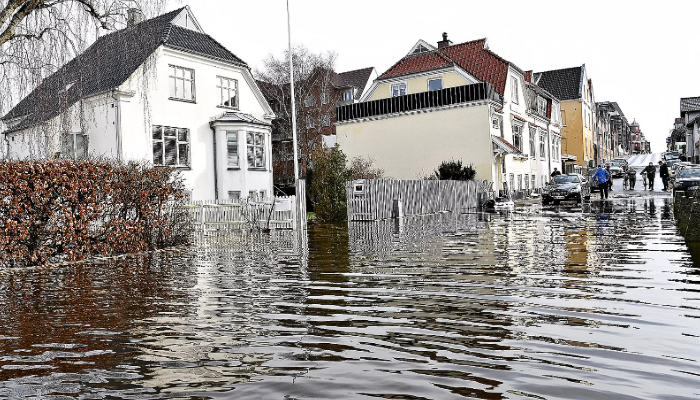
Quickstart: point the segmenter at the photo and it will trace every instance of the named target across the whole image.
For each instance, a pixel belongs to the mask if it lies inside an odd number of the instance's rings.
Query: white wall
[[[375,166],[384,169],[387,177],[398,179],[418,179],[423,176],[432,174],[442,161],[460,160],[466,165],[472,164],[477,172],[476,179],[493,181],[493,155],[490,131],[489,104],[482,104],[423,113],[386,118],[370,121],[336,124],[337,143],[349,159],[357,156],[373,158]]]

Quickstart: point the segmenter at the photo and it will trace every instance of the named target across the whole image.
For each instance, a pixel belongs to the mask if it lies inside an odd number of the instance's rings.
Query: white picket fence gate
[[[297,183],[297,191],[300,195],[300,206],[298,211],[296,204],[297,196],[279,196],[270,198],[233,200],[227,199],[194,201],[185,206],[189,211],[195,227],[202,232],[225,232],[241,230],[269,229],[273,230],[280,229],[305,230],[307,226],[306,209],[305,180],[301,179]],[[297,225],[297,211],[299,218],[299,225]]]
[[[375,221],[403,216],[426,215],[447,212],[461,213],[474,212],[488,197],[491,184],[486,181],[416,180],[389,180],[377,179],[375,180],[364,180],[348,181],[346,185],[348,220],[353,221]]]

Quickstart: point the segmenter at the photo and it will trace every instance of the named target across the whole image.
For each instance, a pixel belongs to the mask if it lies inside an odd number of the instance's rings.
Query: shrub
[[[326,221],[335,221],[347,219],[347,203],[345,185],[346,181],[352,179],[352,171],[346,167],[346,156],[337,146],[331,149],[318,149],[313,151],[311,155],[313,166],[313,178],[311,181],[309,196],[314,208],[317,218]]]
[[[476,172],[471,165],[467,166],[463,166],[461,161],[456,161],[445,161],[441,163],[437,170],[435,170],[434,175],[438,180],[458,180],[460,181],[473,180],[476,174]]]
[[[352,180],[363,179],[380,179],[385,178],[385,170],[380,168],[374,167],[374,159],[370,157],[355,157],[351,160],[349,169],[352,171]]]
[[[40,265],[59,260],[77,261],[92,256],[149,250],[189,242],[191,227],[187,212],[182,208],[185,196],[181,177],[172,169],[150,167],[144,164],[133,163],[122,165],[101,161],[52,160],[48,161],[0,161],[0,266]]]

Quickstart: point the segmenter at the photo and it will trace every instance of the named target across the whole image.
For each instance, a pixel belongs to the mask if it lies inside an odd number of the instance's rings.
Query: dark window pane
[[[168,137],[175,137],[176,135],[176,129],[174,128],[166,127],[165,130],[165,136]]]
[[[264,155],[262,149],[263,148],[256,147],[255,150],[255,166],[260,168],[264,167]]]
[[[179,165],[189,165],[189,145],[187,144],[179,144]]]
[[[254,151],[252,146],[247,146],[247,158],[248,166],[250,167],[254,167]]]
[[[184,142],[188,141],[188,132],[190,132],[186,129],[178,129],[178,135],[179,141]]]
[[[153,159],[154,165],[163,165],[163,143],[161,142],[155,142],[153,145]]]
[[[177,159],[177,147],[175,138],[165,138],[165,165],[176,165]]]
[[[154,126],[152,129],[153,140],[154,139],[161,140],[162,138],[162,127],[160,126]]]

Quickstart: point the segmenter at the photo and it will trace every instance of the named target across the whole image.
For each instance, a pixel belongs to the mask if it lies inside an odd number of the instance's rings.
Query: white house
[[[157,166],[170,166],[181,170],[193,200],[270,196],[272,189],[271,123],[274,114],[255,82],[247,64],[204,32],[187,6],[149,20],[141,21],[137,13],[132,15],[126,28],[102,37],[84,52],[46,79],[2,119],[7,128],[2,134],[7,158],[80,158],[86,155],[123,160],[145,160]]]

